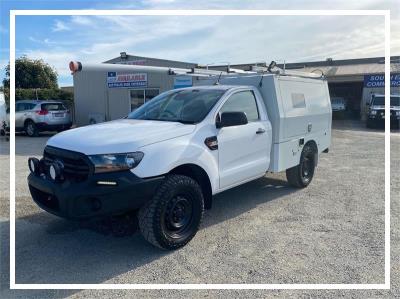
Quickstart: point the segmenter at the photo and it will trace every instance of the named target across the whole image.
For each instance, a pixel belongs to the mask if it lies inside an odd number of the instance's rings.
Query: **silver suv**
[[[62,102],[52,101],[23,100],[16,102],[15,125],[17,131],[25,131],[29,137],[37,136],[40,131],[58,131],[58,132],[69,129],[71,127],[72,123],[70,112],[64,105]]]

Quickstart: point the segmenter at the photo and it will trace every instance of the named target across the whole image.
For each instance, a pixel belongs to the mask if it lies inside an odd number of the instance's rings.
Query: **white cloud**
[[[92,18],[86,16],[82,16],[76,15],[71,17],[71,22],[75,24],[82,25],[93,25]]]
[[[59,20],[56,20],[54,25],[52,29],[53,32],[65,31],[69,31],[70,29],[70,27],[68,26],[63,22]]]

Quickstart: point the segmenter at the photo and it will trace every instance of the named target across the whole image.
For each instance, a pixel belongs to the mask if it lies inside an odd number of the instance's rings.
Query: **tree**
[[[42,60],[36,60],[30,59],[25,56],[23,56],[15,60],[15,72],[16,76],[15,81],[15,88],[21,88],[26,89],[30,88],[41,89],[58,89],[57,78],[57,73],[50,65],[46,63]],[[9,88],[10,80],[10,65],[8,64],[6,68],[6,77],[3,81],[3,86]]]

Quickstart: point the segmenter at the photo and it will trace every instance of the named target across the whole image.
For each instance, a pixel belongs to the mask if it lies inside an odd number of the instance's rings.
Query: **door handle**
[[[261,128],[259,128],[256,132],[256,134],[261,134],[265,133],[265,130]]]

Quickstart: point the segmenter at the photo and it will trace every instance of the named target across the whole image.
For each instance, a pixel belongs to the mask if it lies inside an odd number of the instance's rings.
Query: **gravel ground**
[[[212,210],[206,211],[202,227],[196,236],[186,247],[174,252],[161,251],[151,246],[138,234],[121,238],[99,233],[92,229],[63,220],[41,211],[31,200],[26,184],[27,169],[26,162],[28,156],[39,156],[49,135],[33,139],[23,136],[17,136],[16,179],[16,283],[360,283],[367,284],[384,282],[384,134],[378,131],[367,131],[357,122],[346,123],[333,129],[333,144],[329,153],[322,155],[313,182],[308,188],[301,190],[291,188],[287,185],[284,174],[267,174],[265,177],[215,196]],[[399,251],[400,133],[393,133],[391,139],[392,195],[391,218],[392,290],[350,291],[256,291],[252,290],[244,291],[98,291],[94,290],[72,291],[8,291],[9,241],[8,189],[2,187],[0,204],[1,236],[1,298],[82,298],[100,296],[116,298],[165,296],[171,298],[202,297],[311,297],[335,298],[339,296],[352,297],[382,297],[399,296]],[[0,144],[1,186],[8,186],[8,168],[7,143],[3,139]]]

